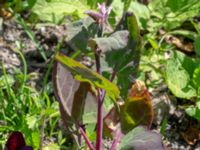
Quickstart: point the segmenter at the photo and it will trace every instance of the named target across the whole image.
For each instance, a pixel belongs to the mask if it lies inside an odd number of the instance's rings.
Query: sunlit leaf
[[[33,12],[39,16],[40,20],[45,21],[53,22],[58,21],[64,17],[64,16],[69,15],[74,15],[78,18],[80,18],[84,16],[84,11],[88,10],[89,8],[86,4],[79,0],[49,0],[51,1],[43,0],[38,0],[35,4],[32,10]]]
[[[45,150],[60,150],[59,144],[58,146],[56,143],[48,143],[48,145],[47,145],[42,149]]]
[[[26,118],[26,122],[28,126],[30,129],[34,129],[35,128],[38,121],[38,119],[36,115],[27,115]]]
[[[131,4],[129,9],[127,10],[132,11],[134,11],[132,12],[136,15],[137,21],[138,23],[141,28],[146,29],[147,27],[147,21],[150,20],[150,12],[147,6],[140,3],[136,1],[133,1]]]
[[[192,106],[191,106],[186,109],[185,110],[188,115],[197,119],[198,120],[200,120],[200,109],[196,107]]]
[[[160,27],[164,27],[164,29],[169,30],[177,28],[182,25],[182,23],[188,19],[189,18],[191,18],[200,12],[199,8],[200,6],[200,1],[196,0],[189,0],[191,1],[185,0],[161,0],[163,1],[158,0],[154,0],[149,3],[148,7],[152,13],[150,14],[153,16],[150,21],[151,21],[151,26],[149,23],[149,27],[152,28],[159,29]]]
[[[196,91],[192,85],[191,82],[192,77],[194,70],[198,65],[194,60],[179,52],[176,52],[171,59],[167,61],[166,69],[165,72],[166,82],[170,90],[171,90],[174,95],[180,98],[184,98],[189,99],[196,96]]]
[[[195,86],[198,88],[200,87],[200,67],[199,67],[195,69],[193,75],[193,79],[192,79]]]
[[[61,54],[57,54],[56,56],[56,60],[60,62],[66,66],[70,71],[76,80],[78,80],[82,82],[86,82],[90,83],[93,87],[98,88],[104,89],[110,97],[114,100],[115,100],[118,98],[119,94],[119,90],[117,86],[109,81],[105,78],[97,73],[88,68],[82,64],[68,57]]]

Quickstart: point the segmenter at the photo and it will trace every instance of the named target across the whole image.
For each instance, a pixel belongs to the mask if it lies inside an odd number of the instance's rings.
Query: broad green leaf
[[[104,53],[108,52],[115,51],[123,49],[127,46],[128,42],[128,40],[129,32],[126,30],[121,30],[123,31],[118,31],[114,33],[108,37],[104,37],[91,39],[89,40],[89,44],[91,48],[95,51],[96,47],[97,47]]]
[[[29,9],[33,7],[37,1],[38,0],[28,0],[27,3],[28,3],[28,7]]]
[[[178,63],[178,66],[182,66],[188,73],[190,77],[191,78],[192,78],[194,70],[198,67],[199,67],[199,65],[200,61],[196,59],[194,59],[191,57],[187,56],[183,53],[178,51],[177,50],[174,54],[172,59],[177,60],[176,62]]]
[[[194,44],[195,52],[198,53],[196,54],[200,56],[200,35],[195,39]]]
[[[39,19],[43,21],[53,22],[57,22],[67,15],[71,15],[77,17],[75,18],[80,18],[84,16],[84,12],[87,10],[89,10],[89,8],[83,1],[77,0],[49,0],[51,1],[43,0],[37,0],[37,1],[32,9],[32,12],[38,15]]]
[[[180,98],[190,99],[191,98],[197,96],[196,90],[194,88],[191,83],[191,78],[193,74],[195,68],[197,64],[190,58],[179,52],[175,53],[171,59],[167,61],[166,68],[165,72],[166,82],[169,88],[174,95]]]
[[[118,150],[165,150],[165,148],[163,144],[161,135],[155,132],[153,132],[144,128],[140,126],[136,128],[135,128],[132,130],[122,138],[120,143],[117,149]]]
[[[88,17],[84,19],[83,19],[67,24],[66,27],[67,28],[66,33],[67,36],[66,39],[68,43],[73,49],[78,50],[76,49],[83,51],[81,52],[86,52],[87,48],[88,50],[88,46],[87,44],[89,39],[94,37],[97,32],[98,27],[97,26],[97,25],[92,18]]]
[[[112,9],[116,15],[117,16],[122,16],[123,12],[123,10],[124,6],[122,1],[120,0],[114,0],[112,3]]]
[[[126,12],[128,13],[125,13],[115,30],[115,33],[122,31],[120,32],[127,30],[129,33],[128,40],[127,44],[125,48],[120,47],[119,49],[108,51],[105,54],[105,59],[108,64],[108,66],[113,68],[117,76],[117,83],[119,87],[121,92],[120,93],[123,98],[126,99],[127,94],[128,90],[134,82],[135,78],[136,78],[140,60],[141,48],[141,43],[140,30],[139,30],[136,18],[134,14],[130,12]],[[123,37],[126,38],[126,36]]]
[[[132,0],[122,0],[122,1],[124,4],[124,11],[127,11],[130,6]]]
[[[146,29],[147,25],[147,22],[150,18],[150,12],[147,6],[140,3],[136,1],[133,1],[130,6],[129,11],[133,11],[137,19],[137,20],[139,27],[143,28],[141,29]]]
[[[87,82],[92,86],[96,88],[100,88],[105,90],[107,93],[112,99],[112,100],[116,100],[118,98],[119,94],[119,90],[117,86],[109,81],[105,78],[97,73],[88,68],[82,64],[66,56],[60,54],[56,54],[56,60],[60,62],[66,66],[70,71],[76,80],[78,80],[82,82]]]

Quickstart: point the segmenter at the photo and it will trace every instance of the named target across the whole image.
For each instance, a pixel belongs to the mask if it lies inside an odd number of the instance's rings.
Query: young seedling
[[[60,105],[60,110],[64,122],[68,130],[74,137],[78,145],[78,149],[82,147],[81,136],[84,138],[87,145],[90,150],[103,150],[103,138],[112,138],[113,142],[110,147],[111,150],[120,149],[138,149],[138,144],[141,144],[141,148],[145,149],[148,146],[136,141],[148,142],[151,148],[162,150],[164,148],[161,137],[160,135],[149,130],[153,119],[153,110],[149,94],[147,89],[143,82],[135,80],[139,65],[141,48],[141,40],[140,33],[135,16],[132,12],[127,12],[123,15],[121,20],[112,33],[106,33],[106,27],[108,23],[108,16],[111,11],[111,7],[107,7],[104,3],[98,6],[99,12],[87,11],[86,13],[92,18],[87,18],[68,25],[68,32],[71,33],[68,37],[69,44],[70,44],[75,48],[80,50],[84,53],[93,52],[93,54],[96,66],[96,70],[89,68],[77,61],[60,53],[56,54],[55,58],[57,61],[55,64],[53,77],[55,93],[57,99]],[[93,126],[92,118],[89,114],[93,113],[95,107],[96,107],[95,112],[97,117],[95,130],[96,132],[96,141],[94,146],[94,141],[90,141],[91,137],[89,135],[89,124]],[[113,103],[106,114],[104,102],[112,101]],[[89,115],[92,120],[86,120]],[[130,143],[127,143],[127,138]],[[144,127],[137,127],[142,125]],[[134,134],[129,134],[133,132]]]

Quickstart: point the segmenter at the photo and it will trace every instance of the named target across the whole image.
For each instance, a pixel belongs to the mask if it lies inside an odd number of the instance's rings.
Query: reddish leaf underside
[[[25,141],[23,136],[21,132],[16,131],[14,132],[10,135],[6,144],[6,150],[17,150],[24,146],[25,146]]]
[[[6,146],[5,150],[32,150],[34,149],[30,146],[26,146],[25,140],[22,133],[17,131],[13,132],[12,132],[8,139],[5,148]]]
[[[92,93],[89,83],[83,82],[78,81],[73,78],[73,76],[69,70],[65,66],[58,62],[56,62],[54,69],[54,75],[53,73],[54,79],[54,86],[56,98],[59,102],[61,115],[66,125],[70,126],[74,124],[78,124],[81,125],[82,123],[82,119],[84,112],[85,107],[88,93]],[[88,99],[91,100],[91,99],[92,98]]]

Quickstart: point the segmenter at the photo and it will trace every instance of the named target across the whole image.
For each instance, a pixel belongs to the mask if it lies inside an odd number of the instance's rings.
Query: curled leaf
[[[150,128],[152,123],[153,117],[153,108],[148,91],[147,90],[147,89],[142,81],[136,80],[136,82],[132,87],[131,91],[129,93],[128,101],[125,102],[121,109],[121,121],[122,131],[125,133],[129,132],[131,130],[135,127],[139,125],[142,125],[148,128]]]

